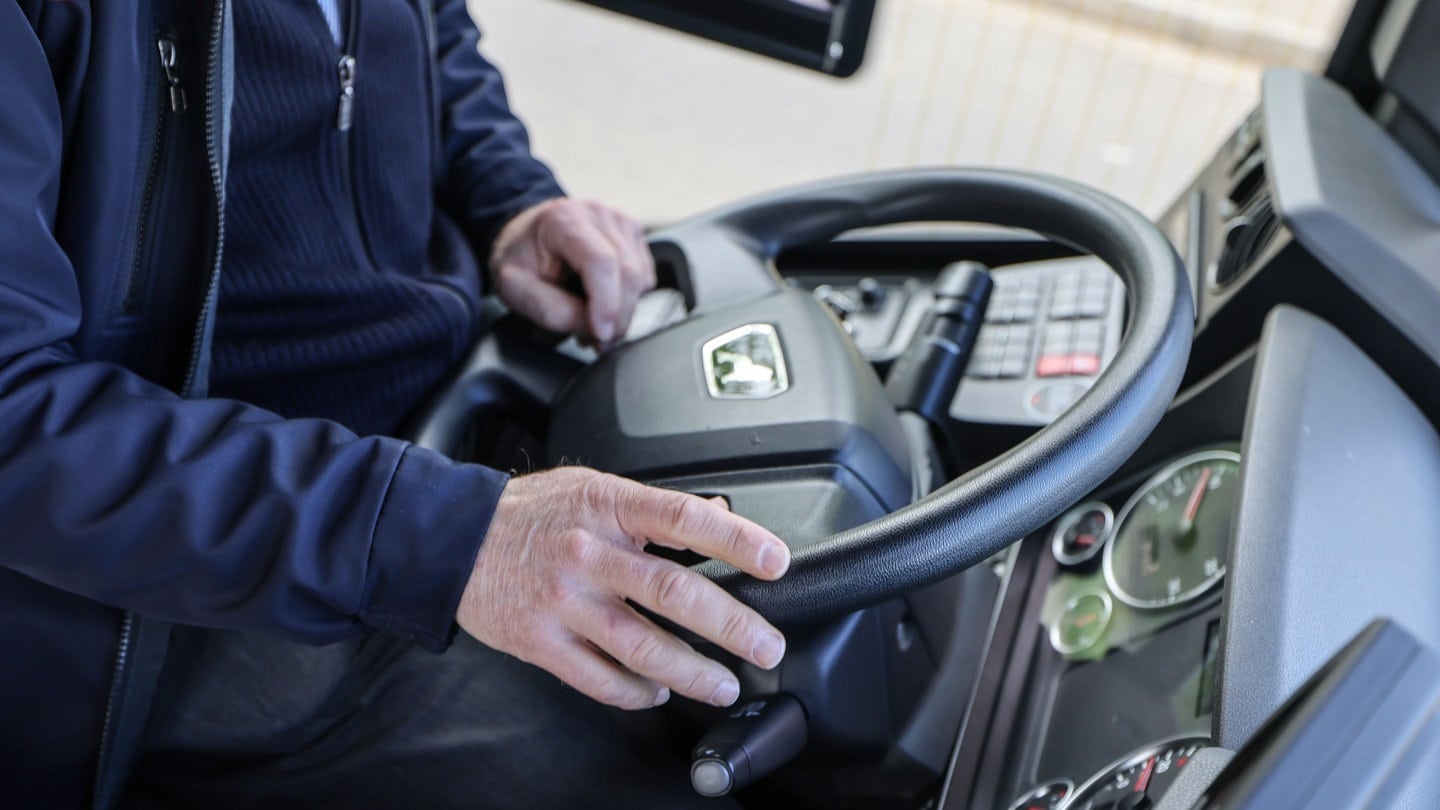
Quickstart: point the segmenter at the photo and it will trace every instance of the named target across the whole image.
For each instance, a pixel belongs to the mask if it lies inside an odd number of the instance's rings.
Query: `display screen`
[[[852,75],[861,65],[874,11],[874,0],[726,0],[722,2],[695,2],[691,0],[580,0],[589,3],[748,50],[841,77]]]

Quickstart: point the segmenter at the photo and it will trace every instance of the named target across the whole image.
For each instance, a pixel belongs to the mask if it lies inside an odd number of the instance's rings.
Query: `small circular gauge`
[[[1040,785],[1028,791],[1011,804],[1008,810],[1057,810],[1068,796],[1074,791],[1074,784],[1067,780],[1060,780]]]
[[[1063,810],[1112,810],[1116,808],[1151,808],[1163,796],[1196,752],[1210,744],[1204,737],[1186,736],[1162,742],[1142,749],[1117,761],[1080,786],[1062,806]]]
[[[1235,452],[1216,450],[1192,454],[1170,465],[1148,480],[1122,508],[1111,540],[1104,548],[1103,569],[1106,582],[1118,599],[1136,608],[1159,608],[1182,604],[1203,595],[1222,579],[1226,570],[1231,520],[1237,499],[1240,458]]]
[[[1064,656],[1088,649],[1100,641],[1109,625],[1113,610],[1113,605],[1107,593],[1087,593],[1069,599],[1051,630],[1051,645]]]
[[[1108,505],[1098,502],[1091,502],[1075,508],[1060,518],[1052,536],[1052,554],[1061,565],[1074,566],[1092,559],[1101,549],[1108,538],[1114,523],[1114,514]]]

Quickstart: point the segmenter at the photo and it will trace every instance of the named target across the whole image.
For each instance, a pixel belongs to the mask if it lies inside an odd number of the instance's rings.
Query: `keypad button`
[[[973,358],[967,370],[966,376],[979,379],[993,379],[998,375],[1000,363],[998,358]]]
[[[1075,334],[1075,324],[1067,323],[1055,323],[1047,326],[1045,330],[1044,337],[1045,341],[1055,341],[1064,344],[1068,344],[1073,338]]]
[[[1036,362],[1036,376],[1042,378],[1068,376],[1072,374],[1073,363],[1069,354],[1047,354],[1041,356]]]
[[[1024,358],[1016,358],[1012,359],[1007,357],[998,367],[998,377],[1002,379],[1017,379],[1025,376],[1026,364]]]
[[[1073,324],[1073,335],[1075,340],[1098,341],[1103,340],[1105,323],[1096,321],[1085,321]]]
[[[1099,354],[1080,353],[1070,354],[1071,374],[1079,376],[1095,376],[1100,372],[1101,360]]]
[[[1080,300],[1077,310],[1078,316],[1082,318],[1098,318],[1104,315],[1108,305],[1108,299],[1104,294],[1096,295],[1087,293]]]
[[[1010,326],[1006,336],[1006,341],[1007,346],[1014,343],[1028,344],[1033,339],[1034,333],[1034,328],[1027,324],[1019,324]]]

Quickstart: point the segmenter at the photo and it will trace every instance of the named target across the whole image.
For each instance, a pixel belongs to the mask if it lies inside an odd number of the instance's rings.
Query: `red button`
[[[1101,360],[1099,354],[1083,353],[1076,354],[1044,355],[1038,359],[1036,367],[1036,376],[1041,378],[1067,376],[1095,376],[1100,372]]]
[[[1072,374],[1082,376],[1095,376],[1100,372],[1101,360],[1099,354],[1075,354],[1070,356]]]
[[[1043,355],[1038,359],[1036,367],[1036,376],[1041,378],[1063,376],[1068,376],[1073,373],[1073,359],[1071,355]]]

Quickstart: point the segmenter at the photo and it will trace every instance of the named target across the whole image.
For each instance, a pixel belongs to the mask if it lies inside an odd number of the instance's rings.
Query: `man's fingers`
[[[592,224],[570,213],[550,219],[540,233],[541,244],[574,270],[581,278],[588,300],[588,314],[589,332],[599,343],[607,344],[619,337],[621,301],[620,259],[610,241]]]
[[[626,547],[618,547],[604,553],[597,561],[601,586],[632,601],[657,615],[662,616],[762,668],[771,669],[784,657],[785,643],[783,635],[759,614],[740,603],[718,586],[685,566]],[[661,681],[682,692],[673,681]],[[637,669],[642,674],[655,678],[651,672]],[[708,695],[696,698],[709,701]]]
[[[668,547],[691,550],[704,556],[726,562],[756,577],[773,580],[783,575],[789,566],[790,554],[787,546],[769,531],[704,499],[684,493],[658,489],[630,483],[616,493],[617,520],[623,531],[633,537],[644,538]]]
[[[563,641],[556,641],[543,650],[533,663],[553,673],[565,683],[578,691],[599,702],[625,710],[648,709],[665,703],[671,697],[668,689],[618,665],[599,653],[581,638],[573,636]]]
[[[511,307],[517,310],[545,329],[566,334],[572,334],[587,331],[586,307],[583,301],[560,287],[535,274],[522,269],[509,269],[502,267],[496,271],[497,283]]]
[[[655,288],[657,281],[654,258],[646,241],[644,229],[639,223],[615,209],[594,202],[590,207],[601,224],[601,229],[613,245],[620,259],[621,281],[622,290],[620,324],[628,325],[641,295]]]
[[[739,681],[724,666],[701,655],[688,645],[643,617],[620,601],[598,601],[589,606],[576,630],[623,666],[646,679],[694,700],[722,707],[731,705],[739,696]]]

